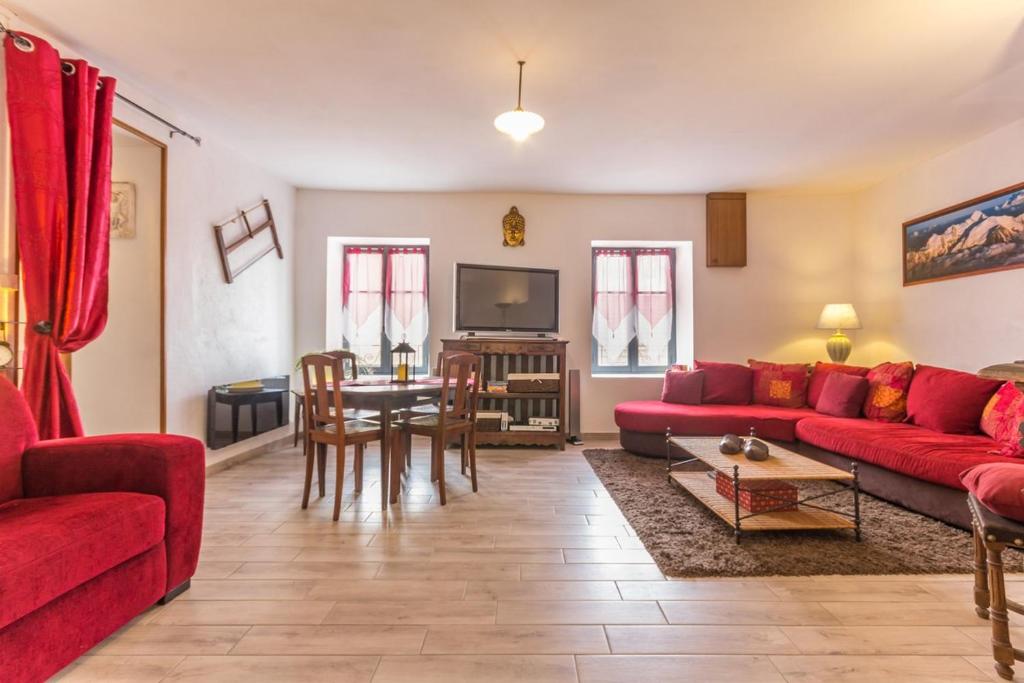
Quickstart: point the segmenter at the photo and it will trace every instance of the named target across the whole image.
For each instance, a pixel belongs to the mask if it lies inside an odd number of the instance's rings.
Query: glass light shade
[[[847,329],[859,329],[862,327],[857,314],[852,304],[846,303],[825,304],[816,326],[817,329],[830,329],[834,330]]]
[[[538,114],[520,109],[516,109],[502,114],[495,118],[494,123],[497,130],[508,135],[520,143],[533,134],[544,128],[545,120]]]

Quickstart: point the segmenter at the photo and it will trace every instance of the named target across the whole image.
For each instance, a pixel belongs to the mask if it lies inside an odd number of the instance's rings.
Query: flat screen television
[[[559,271],[555,270],[462,264],[456,264],[455,283],[455,330],[460,331],[498,331],[509,332],[554,333],[558,331]]]

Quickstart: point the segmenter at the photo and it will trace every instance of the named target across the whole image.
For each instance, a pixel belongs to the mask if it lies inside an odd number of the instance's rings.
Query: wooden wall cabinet
[[[709,193],[706,197],[706,210],[707,232],[706,236],[707,252],[706,266],[711,267],[743,267],[747,265],[746,226],[746,193]]]

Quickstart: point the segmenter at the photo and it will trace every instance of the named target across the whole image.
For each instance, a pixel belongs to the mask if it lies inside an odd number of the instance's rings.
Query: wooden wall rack
[[[523,424],[531,417],[555,417],[559,419],[558,430],[549,432],[497,431],[477,431],[477,443],[483,445],[519,445],[556,446],[563,451],[568,435],[566,391],[567,387],[566,352],[567,341],[554,339],[505,338],[472,336],[459,339],[442,339],[443,350],[469,352],[481,356],[483,361],[481,377],[485,390],[491,381],[505,380],[510,373],[557,373],[561,376],[557,391],[541,393],[496,393],[480,390],[478,409],[492,411],[499,410],[509,412],[514,422]]]
[[[259,204],[240,211],[232,218],[213,227],[226,282],[230,284],[239,275],[272,251],[276,251],[280,259],[284,258],[269,200],[263,199]],[[232,267],[230,255],[234,252],[255,240],[257,236],[268,230],[271,239],[269,244],[252,255],[238,267]],[[230,242],[225,241],[224,228],[234,223],[239,223],[244,231],[241,235]],[[265,219],[253,227],[250,215],[261,209],[265,212]]]

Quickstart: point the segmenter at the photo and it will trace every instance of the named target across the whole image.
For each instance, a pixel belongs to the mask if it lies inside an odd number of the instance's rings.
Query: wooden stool
[[[974,595],[977,613],[980,617],[990,619],[992,627],[992,648],[996,671],[1003,679],[1012,680],[1014,674],[1012,666],[1016,661],[1024,661],[1024,651],[1014,648],[1010,641],[1008,612],[1024,615],[1024,606],[1006,597],[1002,555],[1007,546],[1024,547],[1024,525],[996,514],[982,505],[973,494],[969,494],[968,500],[972,518],[974,549],[975,582]]]

